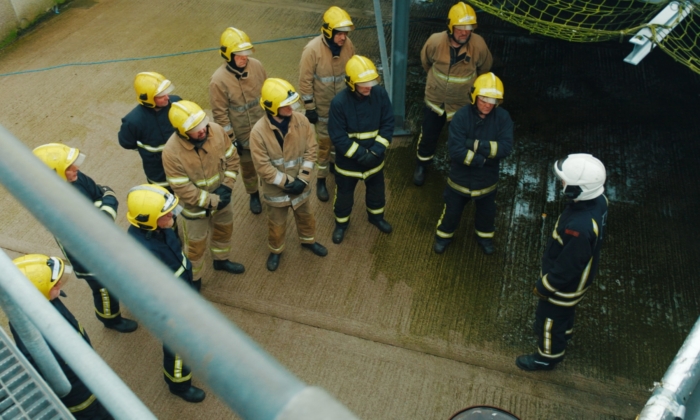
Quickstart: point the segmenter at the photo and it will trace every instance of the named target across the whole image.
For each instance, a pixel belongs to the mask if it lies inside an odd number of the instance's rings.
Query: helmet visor
[[[453,27],[454,29],[465,30],[473,30],[475,29],[474,25],[468,24],[470,25],[454,25]]]
[[[288,92],[288,96],[284,100],[280,102],[280,107],[289,106],[299,101],[299,94],[291,90],[289,91]]]
[[[498,103],[498,99],[485,96],[481,96],[481,95],[477,97],[483,102],[491,104],[495,104],[494,105]]]
[[[165,197],[165,201],[162,210],[161,208],[161,213],[165,214],[166,213],[170,212],[176,206],[178,201],[177,197],[174,194],[168,193],[163,197]]]
[[[56,257],[49,257],[47,264],[51,270],[51,281],[52,283],[60,279],[64,271],[64,266],[63,261]]]
[[[378,83],[377,79],[374,79],[374,80],[363,82],[356,83],[356,86],[361,87],[372,87],[378,85]]]
[[[79,153],[77,158],[75,160],[71,165],[74,165],[79,167],[82,166],[83,162],[85,161],[86,155],[82,153]]]
[[[155,92],[154,97],[162,96],[168,94],[173,91],[174,87],[170,81],[166,79],[161,82]]]
[[[349,26],[341,26],[333,29],[336,31],[339,32],[349,32],[353,30],[354,30],[354,25],[353,27],[351,21]]]
[[[244,50],[236,51],[233,52],[234,55],[247,56],[249,56],[253,54],[254,49],[251,47],[249,48]],[[249,43],[248,45],[250,45]]]

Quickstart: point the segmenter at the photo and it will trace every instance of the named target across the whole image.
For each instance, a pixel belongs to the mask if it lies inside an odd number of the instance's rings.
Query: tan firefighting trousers
[[[191,260],[193,271],[193,278],[196,280],[201,278],[201,271],[203,267],[205,251],[210,230],[212,231],[209,247],[213,260],[228,260],[231,248],[230,243],[233,224],[232,219],[233,215],[232,206],[232,202],[221,210],[215,211],[208,217],[197,219],[188,219],[184,217],[178,217],[178,220],[183,220],[182,230],[182,236],[183,244],[187,257]]]
[[[248,194],[252,194],[258,191],[258,176],[253,163],[252,158],[251,151],[248,149],[244,149],[243,153],[240,157],[240,167],[244,185],[245,189]]]
[[[287,217],[289,208],[293,211],[296,224],[297,230],[301,243],[312,244],[315,242],[315,218],[311,210],[309,200],[294,210],[291,206],[285,207],[274,207],[267,205],[268,225],[269,230],[268,243],[272,253],[279,254],[284,250]]]

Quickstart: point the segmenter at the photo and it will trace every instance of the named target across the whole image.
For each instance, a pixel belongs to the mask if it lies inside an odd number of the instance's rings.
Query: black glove
[[[292,182],[287,182],[284,187],[284,192],[288,194],[294,195],[298,195],[302,193],[308,184],[302,180],[297,178]]]
[[[472,159],[470,166],[475,167],[483,167],[484,164],[486,159],[483,155],[479,154],[475,154],[473,158]]]
[[[310,110],[306,110],[305,114],[310,123],[315,124],[318,122],[319,118],[318,114],[315,108]]]
[[[113,194],[114,194],[114,190],[108,186],[97,185],[100,190],[104,193],[110,192]]]
[[[233,144],[236,149],[238,153],[239,157],[242,156],[244,148],[240,142],[236,139],[237,140],[233,140]]]
[[[479,140],[479,144],[477,149],[476,152],[477,153],[484,156],[484,157],[488,157],[490,155],[491,151],[491,146],[489,141],[481,140]]]
[[[356,161],[361,165],[368,168],[372,168],[376,167],[384,160],[373,152],[368,150],[365,154],[361,156]]]
[[[217,206],[217,210],[221,210],[229,204],[231,200],[232,189],[222,184],[213,191],[213,193],[219,195],[219,203]]]

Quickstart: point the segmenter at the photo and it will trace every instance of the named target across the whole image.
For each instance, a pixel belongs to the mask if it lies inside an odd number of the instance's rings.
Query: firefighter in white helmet
[[[386,199],[385,192],[384,167],[387,149],[390,145],[394,130],[394,120],[393,109],[387,92],[379,83],[379,78],[376,68],[370,59],[355,54],[346,65],[346,80],[347,88],[339,93],[331,102],[329,122],[329,133],[337,152],[335,165],[336,177],[336,195],[334,201],[334,210],[336,226],[331,238],[335,244],[341,244],[349,224],[350,216],[354,202],[354,192],[357,184],[360,180],[364,181],[366,189],[365,197],[366,209],[369,222],[374,225],[383,233],[392,233],[392,227],[384,218]]]
[[[233,216],[231,200],[232,190],[238,175],[240,160],[236,149],[223,128],[218,124],[210,121],[205,112],[194,102],[184,100],[173,103],[168,116],[176,130],[167,142],[163,154],[163,162],[167,180],[175,193],[184,205],[181,215],[184,220],[184,228],[181,234],[188,258],[192,262],[195,285],[201,286],[201,271],[203,267],[205,251],[209,241],[209,249],[212,255],[214,269],[236,274],[244,273],[244,265],[227,260],[232,250],[230,242],[233,229]]]
[[[79,149],[56,143],[50,143],[34,148],[33,153],[62,179],[68,182],[90,201],[113,222],[117,217],[118,201],[114,192],[110,187],[96,184],[94,180],[78,169],[86,157]],[[85,280],[92,291],[94,305],[97,319],[106,327],[122,333],[127,333],[135,331],[139,325],[135,321],[122,317],[119,299],[103,286],[90,270],[80,263],[79,256],[73,254],[62,245],[56,237],[57,243],[74,268],[77,277]]]
[[[145,184],[132,188],[127,194],[127,205],[128,209],[127,218],[131,225],[128,230],[128,234],[152,253],[154,257],[170,269],[174,275],[190,286],[197,289],[193,283],[192,264],[185,255],[177,235],[173,229],[175,213],[180,210],[177,197],[166,189],[158,186]],[[186,401],[195,403],[203,401],[205,397],[205,392],[197,387],[192,386],[192,374],[190,369],[177,354],[171,351],[163,344],[163,359],[164,379],[169,388],[170,392]]]
[[[299,91],[306,110],[306,115],[310,122],[315,125],[316,139],[318,144],[317,179],[316,194],[319,200],[324,202],[329,200],[329,195],[326,180],[329,175],[335,152],[328,131],[328,118],[331,100],[345,87],[345,67],[348,61],[355,53],[354,46],[347,34],[354,29],[354,25],[347,12],[336,6],[332,6],[323,14],[323,22],[320,35],[314,38],[304,47],[300,63]]]
[[[262,210],[258,188],[258,176],[253,164],[249,144],[249,139],[251,128],[258,120],[264,116],[264,112],[259,105],[260,95],[263,83],[267,77],[261,62],[251,56],[255,50],[246,32],[229,26],[222,34],[220,40],[220,54],[227,61],[217,69],[212,76],[209,86],[209,95],[213,118],[215,122],[222,126],[236,146],[241,160],[240,164],[244,187],[249,196],[249,208],[253,214],[260,214]]]
[[[265,110],[267,115],[256,123],[251,134],[251,150],[256,168],[261,178],[261,186],[268,216],[268,244],[270,252],[266,265],[268,270],[275,271],[278,267],[284,246],[288,209],[292,208],[300,241],[303,246],[322,258],[327,255],[327,249],[315,240],[315,219],[309,200],[311,193],[311,183],[314,178],[314,167],[317,149],[312,126],[303,114],[293,111],[299,107],[299,96],[290,83],[283,79],[269,78],[263,85],[260,106]]]
[[[72,266],[66,264],[61,258],[39,254],[29,254],[12,260],[19,270],[49,301],[56,310],[81,336],[90,346],[91,343],[86,331],[60,299],[59,296],[67,296],[60,290],[68,280],[72,271]],[[60,398],[61,402],[66,406],[76,420],[109,420],[113,418],[82,380],[76,374],[73,370],[54,349],[50,347],[54,357],[72,387],[68,394]],[[11,323],[10,324],[10,331],[18,348],[31,364],[41,373],[32,355]]]
[[[536,353],[517,356],[516,365],[525,371],[551,370],[564,359],[567,341],[572,338],[575,310],[596,277],[600,260],[600,254],[606,233],[608,206],[607,198],[603,195],[607,172],[601,161],[589,154],[578,153],[556,161],[553,168],[556,176],[561,181],[567,204],[557,221],[542,258],[540,275],[534,287],[534,294],[539,298],[534,329],[538,337],[538,348]]]
[[[162,159],[162,152],[166,142],[173,133],[174,129],[168,117],[168,113],[172,102],[180,101],[181,97],[170,94],[174,88],[173,84],[161,74],[154,72],[142,72],[135,75],[134,86],[138,105],[129,112],[122,120],[122,124],[118,134],[119,145],[124,148],[130,150],[137,150],[141,158],[144,171],[148,182],[162,187],[169,188],[163,168]]]
[[[485,254],[490,255],[495,251],[493,239],[495,235],[496,199],[499,176],[500,160],[510,155],[513,144],[513,123],[508,112],[500,106],[504,96],[504,89],[501,80],[491,72],[478,77],[474,84],[471,96],[472,104],[461,108],[455,115],[449,129],[448,148],[451,163],[447,183],[443,195],[445,203],[443,211],[438,223],[433,250],[438,254],[443,253],[452,240],[459,223],[464,207],[473,199],[475,203],[476,211],[474,224],[477,243]]]
[[[476,77],[488,72],[492,65],[492,56],[483,38],[474,32],[477,26],[476,13],[472,7],[462,2],[458,2],[448,11],[447,30],[430,36],[423,47],[421,54],[422,65],[427,73],[424,114],[421,133],[417,147],[417,161],[413,180],[415,185],[421,186],[425,181],[427,170],[434,157],[439,136],[444,125],[450,122],[456,111],[469,103],[470,91]]]

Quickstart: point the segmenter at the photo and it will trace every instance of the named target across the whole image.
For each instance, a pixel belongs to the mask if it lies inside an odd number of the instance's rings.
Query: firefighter
[[[572,337],[575,309],[593,282],[598,270],[601,249],[605,237],[608,203],[607,198],[603,195],[606,171],[601,161],[589,154],[572,154],[567,157],[556,161],[553,168],[556,175],[562,182],[563,194],[567,200],[566,207],[558,219],[543,255],[540,275],[532,292],[539,298],[534,328],[538,338],[538,348],[536,353],[518,356],[515,364],[525,371],[551,370],[564,359],[567,341]]]
[[[503,99],[504,89],[501,80],[492,73],[485,73],[475,80],[471,95],[472,104],[461,108],[455,114],[449,129],[448,147],[451,164],[446,187],[443,194],[445,205],[437,227],[433,251],[439,254],[444,252],[451,241],[458,226],[465,205],[474,198],[476,208],[475,221],[476,241],[487,256],[495,251],[493,240],[495,232],[496,200],[500,161],[511,153],[513,142],[513,123],[508,112],[499,106]]]
[[[319,200],[325,202],[329,200],[329,195],[326,182],[335,153],[328,131],[330,101],[345,87],[345,68],[348,61],[355,53],[354,45],[348,36],[348,32],[354,30],[354,25],[348,13],[339,7],[332,6],[323,14],[323,24],[321,28],[321,35],[314,38],[304,47],[300,63],[299,92],[303,101],[307,118],[315,126],[318,149],[316,194]]]
[[[110,187],[96,184],[94,180],[79,170],[85,158],[84,154],[80,153],[79,149],[56,143],[50,143],[38,147],[33,150],[34,154],[51,169],[55,171],[62,179],[68,182],[87,198],[112,221],[116,220],[118,205],[118,201],[114,192]],[[129,333],[135,331],[138,325],[135,321],[122,317],[118,298],[109,292],[94,275],[84,266],[80,262],[78,258],[63,247],[56,237],[57,243],[67,259],[74,268],[76,277],[84,279],[92,290],[94,304],[97,319],[107,328],[115,330],[121,333]]]
[[[424,184],[428,167],[433,160],[439,136],[443,126],[451,121],[456,111],[468,104],[471,88],[476,77],[488,72],[492,65],[492,56],[483,38],[474,32],[477,26],[476,14],[473,8],[462,2],[453,5],[448,14],[447,30],[430,36],[423,47],[421,54],[422,65],[427,73],[424,113],[421,133],[417,146],[417,161],[413,180],[415,185],[420,186]]]
[[[119,143],[124,149],[137,150],[141,158],[144,171],[148,182],[166,188],[171,188],[167,182],[162,162],[162,152],[166,142],[175,130],[167,117],[172,103],[181,100],[179,96],[169,95],[175,87],[171,82],[159,73],[151,72],[143,72],[137,74],[134,81],[134,86],[139,104],[122,119],[122,124],[118,134]]]
[[[83,338],[91,346],[90,340],[85,330],[59,298],[66,295],[60,289],[68,280],[73,267],[67,266],[61,258],[37,254],[29,254],[12,261],[22,273],[49,301],[56,310]],[[52,353],[71,386],[70,393],[60,398],[62,402],[77,420],[109,420],[114,419],[72,369],[54,349],[50,347]],[[10,322],[10,331],[18,348],[21,352],[37,371],[41,372],[21,338]]]
[[[181,215],[184,220],[181,233],[187,256],[192,263],[195,287],[199,290],[201,286],[201,271],[203,267],[205,250],[210,235],[210,251],[212,255],[214,269],[226,271],[233,274],[242,274],[245,270],[243,265],[228,260],[231,249],[230,241],[233,227],[233,217],[231,199],[232,190],[238,174],[240,160],[235,147],[222,127],[209,119],[202,109],[194,102],[184,100],[173,103],[168,116],[176,130],[167,142],[163,152],[163,162],[167,180],[174,192],[185,205]]]
[[[261,214],[262,208],[258,188],[258,176],[252,161],[249,143],[250,132],[253,125],[264,116],[264,111],[258,106],[263,82],[268,78],[261,62],[249,56],[255,51],[249,37],[244,32],[230,26],[222,34],[220,40],[221,47],[220,52],[226,63],[220,66],[213,74],[209,85],[210,102],[214,121],[222,126],[236,147],[240,158],[240,164],[245,190],[250,195],[249,207],[252,214]]]
[[[174,214],[178,209],[178,198],[166,189],[158,186],[145,184],[131,189],[127,196],[127,205],[128,209],[127,218],[131,225],[128,229],[128,233],[138,242],[151,252],[153,256],[165,265],[180,279],[195,289],[193,283],[192,264],[184,253],[177,235],[173,229],[174,223]],[[194,403],[203,401],[205,397],[205,392],[193,386],[191,370],[176,353],[172,352],[163,344],[163,357],[164,379],[169,388],[170,392],[186,401]]]
[[[394,129],[394,119],[392,106],[386,90],[378,84],[379,78],[374,64],[366,57],[355,55],[346,64],[346,80],[347,88],[339,93],[331,102],[329,121],[329,133],[337,152],[335,165],[336,177],[336,195],[334,201],[334,209],[336,224],[332,237],[333,243],[340,244],[348,227],[354,199],[354,191],[358,181],[364,180],[366,188],[366,205],[369,222],[374,225],[382,232],[387,234],[392,232],[392,226],[384,219],[385,195],[385,185],[383,169],[387,150],[390,144]]]
[[[315,218],[309,202],[311,191],[310,184],[314,177],[314,164],[317,158],[317,147],[312,127],[305,115],[293,111],[299,107],[299,96],[290,83],[282,79],[271,78],[266,80],[263,86],[260,104],[267,115],[256,123],[251,133],[251,150],[256,169],[260,175],[263,194],[268,216],[268,245],[271,251],[266,264],[268,271],[275,271],[278,267],[284,245],[288,208],[292,209],[302,247],[309,249],[315,254],[322,257],[327,256],[327,249],[315,240]]]

